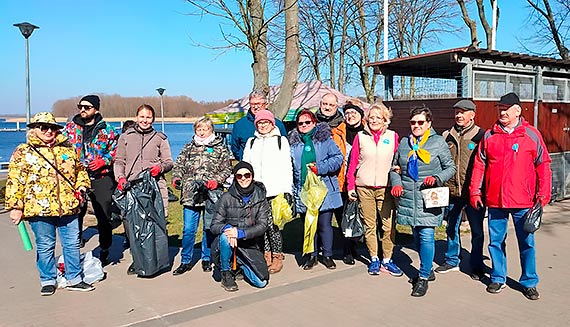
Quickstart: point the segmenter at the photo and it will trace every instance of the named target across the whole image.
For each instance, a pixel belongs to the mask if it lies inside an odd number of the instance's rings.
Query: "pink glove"
[[[312,164],[314,165],[310,165],[309,167],[314,174],[317,175],[318,175],[318,170],[316,164]]]
[[[89,165],[88,166],[91,171],[96,171],[100,169],[106,165],[106,163],[104,159],[100,158],[98,158],[89,163]]]
[[[124,191],[125,186],[127,183],[127,181],[125,177],[120,177],[118,181],[118,183],[117,187],[120,191]]]
[[[470,204],[473,208],[478,209],[482,208],[484,206],[482,200],[481,196],[479,195],[475,195],[470,197]]]
[[[423,184],[427,186],[432,186],[436,184],[436,178],[432,176],[429,176],[424,179]]]
[[[172,185],[176,190],[180,190],[181,188],[181,179],[179,178],[173,178],[172,181]]]
[[[207,189],[213,190],[217,188],[218,184],[215,180],[209,180],[205,185]]]
[[[397,197],[398,197],[402,196],[404,192],[403,187],[404,186],[398,185],[394,186],[393,185],[391,192],[392,196]]]
[[[160,174],[162,170],[160,166],[156,165],[157,166],[152,166],[150,169],[151,176],[155,177],[159,175]]]

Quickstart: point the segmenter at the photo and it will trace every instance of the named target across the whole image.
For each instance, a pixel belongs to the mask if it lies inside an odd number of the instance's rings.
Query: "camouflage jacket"
[[[226,179],[231,175],[231,159],[229,150],[219,135],[217,135],[212,142],[206,145],[199,145],[193,140],[184,146],[176,160],[172,172],[172,178],[180,178],[182,182],[182,191],[180,203],[185,206],[205,206],[204,201],[205,197],[196,193],[204,190],[203,187],[195,187],[211,180],[215,180],[221,188]]]

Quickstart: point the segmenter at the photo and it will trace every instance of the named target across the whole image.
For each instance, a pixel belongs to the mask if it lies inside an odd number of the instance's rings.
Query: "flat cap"
[[[465,110],[469,110],[476,111],[476,106],[472,101],[468,100],[461,100],[459,101],[453,105],[453,108],[457,108]]]

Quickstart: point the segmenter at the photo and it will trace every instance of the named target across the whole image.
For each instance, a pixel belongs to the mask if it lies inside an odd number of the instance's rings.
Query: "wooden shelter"
[[[453,104],[461,99],[470,99],[477,105],[476,123],[484,128],[490,128],[499,116],[494,106],[501,96],[509,92],[514,92],[519,95],[524,118],[540,130],[546,143],[552,159],[553,181],[553,199],[560,199],[570,197],[570,67],[570,61],[509,52],[463,47],[436,52],[372,63],[367,65],[374,68],[374,73],[384,75],[384,103],[391,107],[394,113],[391,127],[403,136],[409,133],[409,111],[411,107],[424,104],[430,108],[434,114],[433,127],[440,133],[454,124]]]

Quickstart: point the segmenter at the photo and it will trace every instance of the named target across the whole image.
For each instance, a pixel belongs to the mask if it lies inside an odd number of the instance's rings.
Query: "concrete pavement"
[[[269,286],[260,290],[238,281],[240,291],[228,294],[212,278],[211,274],[203,273],[198,263],[192,271],[180,276],[167,273],[152,279],[144,279],[125,275],[131,261],[130,254],[121,249],[122,237],[115,236],[111,258],[118,262],[106,267],[107,279],[96,284],[96,291],[86,293],[58,290],[54,296],[40,297],[38,275],[35,265],[35,251],[24,252],[16,227],[10,221],[7,213],[0,214],[0,237],[2,244],[0,260],[3,264],[1,276],[0,297],[3,301],[0,307],[0,326],[207,326],[291,326],[305,324],[315,326],[372,325],[397,326],[502,325],[531,326],[570,326],[570,311],[568,307],[570,288],[570,279],[566,276],[570,269],[570,201],[554,203],[546,208],[543,227],[536,235],[538,272],[542,282],[537,286],[542,299],[529,302],[517,288],[516,281],[521,273],[514,230],[510,230],[507,240],[510,286],[498,295],[487,294],[484,282],[472,281],[465,272],[454,272],[437,276],[437,280],[431,283],[427,295],[422,298],[412,298],[407,276],[396,278],[388,275],[368,276],[364,262],[349,267],[337,259],[337,269],[330,271],[320,265],[309,271],[301,271],[293,254],[286,255],[285,266],[282,272],[272,276]],[[410,277],[414,276],[419,263],[417,252],[406,246],[394,254],[394,259]],[[445,241],[437,244],[436,266],[442,263]],[[93,236],[87,244],[85,250],[97,247],[97,237]],[[463,242],[469,250],[469,235],[463,237]],[[174,262],[175,268],[179,262],[178,255]]]

